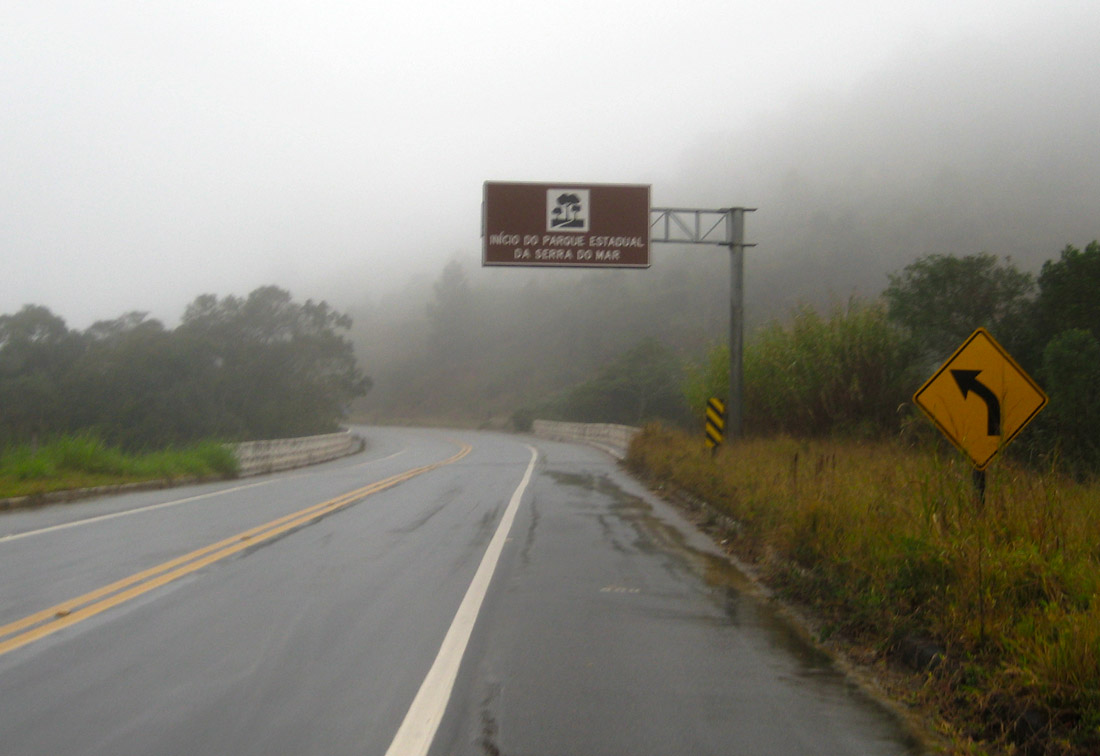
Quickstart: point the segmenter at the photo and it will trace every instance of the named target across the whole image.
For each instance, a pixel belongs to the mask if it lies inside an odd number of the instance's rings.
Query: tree
[[[934,362],[945,359],[979,326],[985,327],[1012,351],[1012,345],[1027,340],[1028,316],[1034,284],[1032,276],[1016,269],[1008,259],[1001,263],[992,255],[985,253],[960,258],[946,255],[929,255],[906,266],[900,275],[889,275],[890,282],[883,295],[888,307],[889,318],[909,331],[928,360]]]
[[[62,320],[43,307],[29,305],[16,314],[0,316],[0,442],[31,441],[41,434],[90,431],[107,441],[129,447],[154,447],[215,437],[228,440],[303,435],[333,430],[353,399],[366,393],[371,383],[357,365],[351,344],[344,334],[351,326],[350,318],[331,309],[325,302],[296,303],[287,291],[272,286],[256,289],[246,298],[202,295],[189,305],[180,326],[172,331],[138,311],[93,324],[83,334],[69,331]]]
[[[689,415],[681,390],[683,371],[682,363],[671,350],[656,340],[646,339],[611,362],[594,378],[575,387],[568,392],[562,407],[562,413],[567,419],[588,422],[601,422],[639,425],[649,420],[660,419],[677,423],[685,423]]]
[[[467,352],[467,345],[472,342],[474,327],[473,320],[474,310],[471,290],[461,263],[453,259],[445,267],[433,287],[434,298],[426,307],[429,324],[429,345],[433,360],[462,358]]]
[[[155,319],[147,319],[148,313],[137,311],[131,311],[113,320],[105,320],[97,321],[84,332],[84,336],[92,342],[104,342],[124,338],[137,333],[161,333],[165,330],[163,324]]]
[[[62,319],[43,306],[26,305],[18,313],[0,316],[0,441],[26,441],[36,439],[39,435],[59,431],[67,422],[70,404],[66,387],[73,364],[84,348],[79,335],[70,331]]]
[[[1051,339],[1043,351],[1042,364],[1037,376],[1050,399],[1049,405],[1038,415],[1017,449],[1012,450],[1024,456],[1046,460],[1057,459],[1063,469],[1080,476],[1096,473],[1100,468],[1100,441],[1095,430],[1100,424],[1100,341],[1090,331],[1083,329],[1067,329]]]
[[[1096,429],[1100,423],[1100,243],[1093,241],[1083,251],[1069,244],[1063,249],[1057,261],[1050,260],[1043,264],[1038,280],[1039,290],[1035,308],[1036,335],[1034,350],[1040,354],[1038,377],[1050,398],[1050,404],[1038,417],[1022,451],[1044,457],[1055,454],[1065,469],[1079,475],[1100,471],[1100,444],[1097,440]]]
[[[202,367],[222,431],[255,438],[297,435],[332,431],[352,400],[368,392],[371,382],[358,368],[350,341],[341,332],[351,328],[351,319],[331,309],[325,302],[295,303],[288,292],[273,286],[257,288],[246,299],[230,296],[220,300],[210,294],[198,297],[186,310],[177,334],[188,341],[187,349]]]
[[[9,376],[34,372],[55,372],[70,362],[79,350],[78,339],[67,327],[63,319],[55,315],[46,307],[27,304],[18,313],[11,315],[0,315],[0,375]]]
[[[1070,329],[1083,329],[1089,331],[1095,338],[1100,338],[1100,242],[1094,240],[1082,251],[1069,244],[1063,249],[1057,262],[1049,261],[1044,263],[1039,278],[1039,293],[1037,302],[1038,316],[1042,329],[1048,339],[1061,332]]]
[[[210,392],[202,364],[187,348],[187,341],[177,333],[166,330],[161,322],[146,317],[146,313],[131,312],[113,320],[96,322],[83,333],[88,348],[74,370],[74,390],[83,398],[72,414],[74,428],[92,431],[106,442],[133,449],[154,448],[168,444],[185,443],[209,436],[224,435],[212,420],[209,405]]]

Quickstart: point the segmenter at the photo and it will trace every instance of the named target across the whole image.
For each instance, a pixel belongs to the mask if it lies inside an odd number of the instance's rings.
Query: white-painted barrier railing
[[[632,426],[609,424],[575,423],[540,420],[534,420],[532,430],[536,436],[553,440],[590,444],[606,450],[620,458],[624,457],[631,440],[641,429]]]
[[[232,445],[239,467],[239,473],[241,477],[289,469],[331,460],[357,452],[362,448],[363,440],[349,431],[304,437],[246,442]]]

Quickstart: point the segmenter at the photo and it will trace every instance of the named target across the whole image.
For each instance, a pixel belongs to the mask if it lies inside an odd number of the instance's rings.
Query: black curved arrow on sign
[[[988,411],[987,436],[1001,436],[1001,410],[1000,403],[993,391],[976,379],[981,370],[958,370],[952,369],[951,372],[964,398],[972,391],[986,403]]]

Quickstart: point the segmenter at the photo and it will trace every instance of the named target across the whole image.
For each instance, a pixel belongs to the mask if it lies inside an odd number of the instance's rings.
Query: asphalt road
[[[919,753],[892,717],[861,693],[750,590],[706,540],[597,450],[515,436],[457,431],[363,428],[369,444],[365,453],[324,465],[260,478],[117,496],[4,514],[0,519],[0,748],[3,754],[266,754],[492,755],[797,754],[870,756]]]

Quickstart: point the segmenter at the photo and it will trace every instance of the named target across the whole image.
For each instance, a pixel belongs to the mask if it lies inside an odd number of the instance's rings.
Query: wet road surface
[[[920,752],[888,714],[864,696],[751,592],[710,543],[597,450],[533,439],[483,433],[364,428],[368,451],[338,462],[262,478],[133,494],[0,516],[0,729],[4,754],[359,754],[414,753],[397,735],[468,606],[476,608],[425,747],[430,754],[768,754],[915,754]],[[489,569],[484,595],[470,605],[471,586]],[[134,581],[101,597],[95,591],[129,579]],[[28,629],[19,622],[44,610],[46,615]]]

